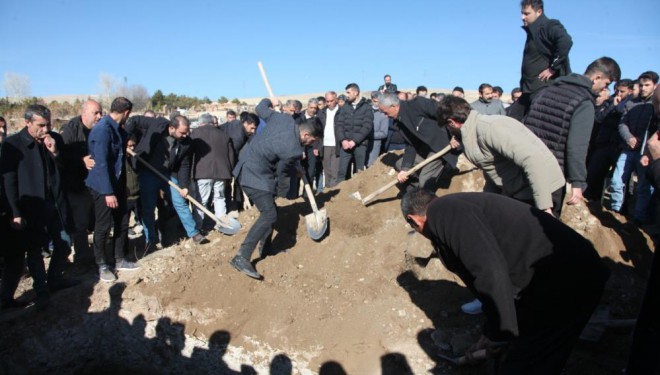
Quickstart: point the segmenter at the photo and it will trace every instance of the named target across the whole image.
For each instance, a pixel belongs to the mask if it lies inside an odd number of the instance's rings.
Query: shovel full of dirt
[[[324,209],[319,210],[316,203],[314,196],[306,176],[303,174],[302,178],[304,183],[304,188],[312,209],[313,213],[306,215],[305,218],[306,227],[309,237],[316,241],[320,240],[326,232],[328,227],[328,219],[326,210]]]

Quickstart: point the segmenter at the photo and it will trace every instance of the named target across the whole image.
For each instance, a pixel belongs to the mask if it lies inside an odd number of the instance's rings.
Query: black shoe
[[[243,273],[252,278],[260,280],[262,279],[262,275],[257,272],[249,261],[240,255],[236,255],[229,263],[237,270]]]
[[[210,243],[210,242],[206,237],[199,233],[192,237],[192,240],[197,244],[202,245]]]
[[[78,285],[82,282],[81,281],[76,279],[61,279],[55,282],[49,283],[48,282],[49,291],[52,293]]]

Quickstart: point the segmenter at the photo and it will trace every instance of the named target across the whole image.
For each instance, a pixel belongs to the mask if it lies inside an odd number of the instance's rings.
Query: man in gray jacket
[[[389,129],[393,122],[393,120],[388,118],[384,113],[380,112],[379,107],[379,102],[378,98],[380,93],[374,90],[371,94],[372,107],[374,118],[374,125],[372,134],[370,135],[370,139],[367,158],[367,167],[371,167],[380,154],[383,141],[387,138]]]
[[[499,193],[530,204],[541,210],[552,213],[552,207],[558,204],[565,184],[565,179],[557,161],[545,144],[521,123],[514,119],[504,116],[486,116],[472,109],[465,100],[457,97],[448,96],[439,104],[439,124],[446,125],[461,143],[468,160],[484,171],[486,183],[483,191]]]
[[[506,115],[506,112],[501,101],[493,98],[493,88],[490,84],[486,83],[482,83],[479,87],[479,98],[475,101],[470,104],[473,109],[481,114],[486,115]]]
[[[298,162],[303,156],[303,146],[311,145],[323,135],[322,125],[314,119],[303,121],[300,125],[296,125],[292,116],[274,111],[271,107],[278,104],[277,100],[264,99],[257,107],[257,115],[265,121],[267,125],[243,148],[233,174],[247,195],[252,201],[259,211],[260,215],[248,232],[236,255],[230,262],[234,268],[250,277],[257,279],[263,278],[249,261],[257,245],[261,242],[260,251],[262,256],[267,252],[273,225],[277,219],[277,214],[275,202],[277,176],[283,170]]]

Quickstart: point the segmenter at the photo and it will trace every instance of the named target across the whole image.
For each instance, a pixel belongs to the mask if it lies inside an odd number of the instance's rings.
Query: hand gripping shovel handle
[[[409,170],[405,172],[404,176],[407,177],[411,175],[419,170],[431,162],[443,156],[448,153],[451,149],[451,145],[447,145],[445,148],[416,165]],[[391,182],[377,190],[363,199],[362,198],[362,203],[365,205],[379,195],[388,190],[399,182],[397,178]]]
[[[130,155],[134,157],[158,176],[164,180],[172,187],[183,196],[182,189],[160,172],[134,152],[130,150],[126,150]],[[232,228],[229,224],[224,222],[200,203],[193,198],[192,198],[190,194],[186,195],[186,199],[214,220],[221,227],[230,229]]]

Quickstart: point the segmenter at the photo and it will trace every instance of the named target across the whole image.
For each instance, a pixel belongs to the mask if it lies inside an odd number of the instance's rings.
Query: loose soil
[[[243,229],[233,238],[217,233],[209,235],[211,244],[196,246],[190,240],[158,251],[141,260],[141,270],[121,273],[115,284],[98,282],[93,271],[82,272],[83,284],[54,294],[49,310],[26,309],[0,312],[0,373],[120,373],[311,374],[487,374],[486,366],[458,368],[438,358],[437,352],[461,354],[479,335],[483,317],[461,314],[459,306],[473,298],[457,277],[446,270],[433,254],[429,242],[413,232],[401,217],[396,187],[388,191],[366,207],[349,196],[358,190],[363,197],[395,178],[389,173],[396,155],[386,155],[369,170],[317,196],[318,205],[328,211],[330,233],[318,243],[307,237],[304,216],[312,212],[304,198],[293,201],[278,200],[279,219],[272,242],[275,254],[256,261],[256,268],[266,279],[257,282],[236,271],[229,264],[258,213],[255,208],[239,214]],[[653,247],[647,233],[625,225],[625,218],[592,204],[566,207],[561,219],[590,239],[613,272],[601,304],[608,306],[611,318],[635,318],[642,297]],[[631,329],[607,329],[599,343],[580,342],[567,365],[566,374],[621,374],[628,354]],[[479,191],[483,185],[483,175],[464,162],[448,187],[437,191],[440,195],[462,191]],[[18,292],[21,299],[32,299],[31,282],[26,276]]]

